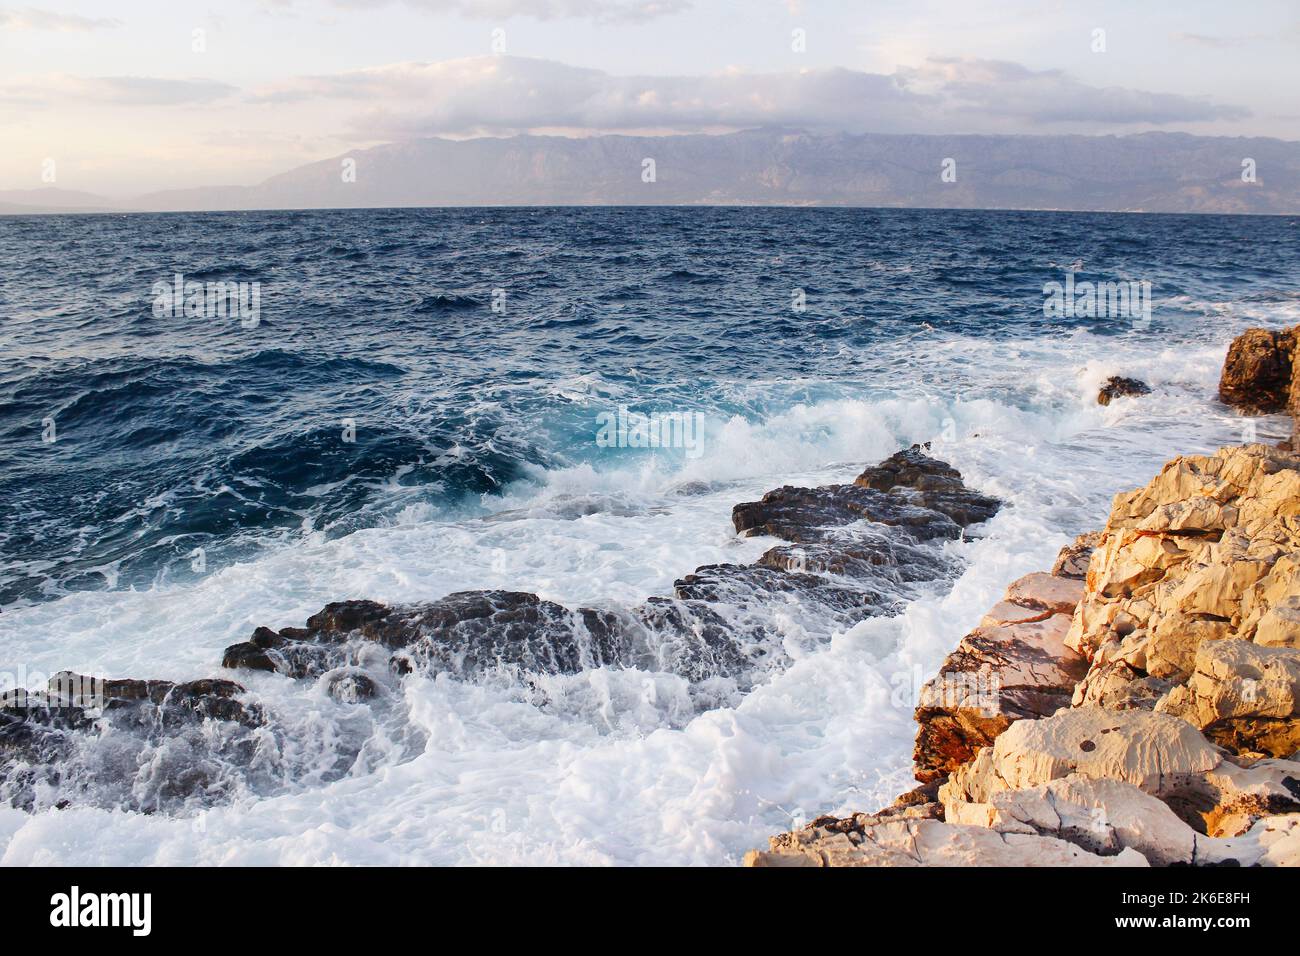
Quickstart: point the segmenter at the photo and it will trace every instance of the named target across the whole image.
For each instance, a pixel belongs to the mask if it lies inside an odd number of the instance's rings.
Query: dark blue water
[[[1300,228],[1296,219],[949,211],[641,208],[617,209],[403,210],[0,218],[0,604],[27,603],[86,588],[136,587],[189,578],[196,548],[210,569],[304,534],[342,535],[418,502],[458,514],[515,483],[585,460],[600,468],[608,450],[594,445],[591,402],[653,410],[692,409],[755,420],[798,402],[926,388],[976,389],[1014,405],[1015,381],[990,384],[976,366],[926,361],[931,342],[958,335],[987,341],[991,363],[1002,341],[1041,338],[1068,342],[1080,327],[1105,337],[1134,334],[1128,319],[1043,320],[1041,287],[1078,261],[1082,278],[1149,280],[1157,303],[1151,331],[1165,344],[1205,339],[1207,302],[1294,303],[1300,295]],[[155,317],[153,285],[179,272],[190,280],[260,282],[260,322],[250,329],[234,317]],[[806,293],[806,312],[791,308],[795,288]],[[504,311],[493,311],[493,289],[505,290]],[[355,421],[355,441],[343,441],[345,420]]]

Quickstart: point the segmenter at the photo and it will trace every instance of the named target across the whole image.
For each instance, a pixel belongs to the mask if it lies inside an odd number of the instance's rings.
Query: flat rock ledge
[[[745,866],[1097,865],[1300,865],[1300,520],[1300,456],[1257,443],[1173,460],[1145,488],[1117,495],[1105,528],[1063,549],[1052,572],[1022,577],[947,658],[919,701],[915,773],[922,785],[880,813],[818,818],[801,830],[772,837],[769,849],[748,852]],[[1283,378],[1272,351],[1257,360],[1274,384]]]

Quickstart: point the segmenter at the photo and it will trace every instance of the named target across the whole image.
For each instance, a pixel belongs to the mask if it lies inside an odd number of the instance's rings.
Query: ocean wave
[[[450,676],[413,672],[387,686],[378,710],[272,674],[240,675],[249,700],[276,714],[265,776],[229,775],[222,800],[172,803],[151,814],[111,811],[136,797],[109,788],[62,811],[0,810],[4,863],[46,861],[42,847],[59,846],[59,863],[558,862],[718,864],[811,816],[887,802],[908,774],[914,690],[1016,575],[1048,565],[1058,546],[1102,520],[1112,495],[1171,456],[1241,440],[1241,422],[1212,398],[1223,346],[1241,326],[1288,322],[1300,293],[1284,275],[1256,276],[1242,231],[1289,249],[1277,223],[1210,217],[1194,243],[1160,217],[1111,217],[1087,235],[1051,214],[965,214],[954,219],[857,211],[741,211],[623,210],[616,228],[600,211],[466,211],[231,216],[221,231],[149,229],[149,217],[91,221],[84,239],[104,254],[73,261],[76,281],[42,281],[63,239],[54,223],[0,237],[15,273],[9,361],[0,372],[0,435],[4,440],[0,639],[15,670],[198,679],[257,626],[295,627],[331,600],[420,602],[475,588],[528,591],[568,607],[633,608],[699,566],[753,564],[774,542],[735,536],[730,509],[778,486],[838,483],[903,446],[922,441],[1005,508],[976,534],[934,547],[958,571],[926,592],[895,590],[903,610],[846,627],[797,598],[777,607],[772,670],[752,686],[634,667],[595,667],[571,674]],[[149,325],[145,282],[180,261],[223,274],[236,238],[237,265],[276,283],[259,329],[202,321]],[[1080,258],[1094,274],[1152,279],[1156,298],[1152,325],[1044,322],[1040,285]],[[699,449],[598,444],[598,416],[620,408],[700,415]],[[185,753],[155,742],[129,753],[147,802]],[[1098,406],[1097,391],[1109,375],[1135,375],[1153,386],[1151,396]],[[977,239],[992,267],[952,261],[954,231]],[[53,413],[61,439],[43,444],[40,421]],[[505,288],[505,311],[492,311],[487,289]],[[384,253],[342,266],[351,249]],[[806,290],[806,312],[791,309],[794,288]],[[524,255],[496,255],[505,239]],[[1280,423],[1254,420],[1264,438]]]

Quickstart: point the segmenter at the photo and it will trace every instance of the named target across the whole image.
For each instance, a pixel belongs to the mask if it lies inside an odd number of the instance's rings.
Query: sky
[[[1300,140],[1300,1],[1288,0],[1227,4],[1205,0],[993,0],[222,0],[113,0],[17,3],[0,2],[0,189],[64,188],[123,198],[162,188],[254,183],[292,167],[373,145],[425,136],[715,132],[765,125],[824,132],[1122,134],[1154,129]]]

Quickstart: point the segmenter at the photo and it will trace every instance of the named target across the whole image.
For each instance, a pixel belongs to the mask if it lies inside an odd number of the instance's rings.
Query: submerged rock
[[[627,664],[644,670],[676,673],[695,683],[714,677],[743,678],[764,652],[761,641],[747,650],[738,639],[737,630],[709,602],[653,597],[633,610],[632,617],[641,626],[638,635],[641,639]]]
[[[782,570],[759,564],[747,566],[725,564],[702,567],[674,583],[674,594],[681,599],[736,604],[757,599],[772,601],[784,596],[797,601],[810,601],[819,606],[822,611],[855,621],[894,606],[887,592],[846,583],[839,583],[827,576],[795,570]]]
[[[624,659],[623,632],[612,615],[584,607],[575,612],[530,593],[501,591],[456,592],[433,602],[389,606],[370,601],[333,602],[307,620],[303,628],[257,629],[249,641],[226,648],[222,666],[274,671],[293,677],[316,677],[354,660],[360,650],[371,644],[394,654],[390,661],[401,670],[417,660],[431,671],[470,676],[500,665],[543,673],[571,673],[583,668],[619,663]]]
[[[923,545],[895,528],[880,532],[859,528],[852,531],[828,535],[820,542],[798,545],[782,545],[771,548],[758,559],[757,565],[789,571],[817,573],[870,582],[886,582],[896,586],[942,579],[952,571],[952,562],[933,546]]]
[[[0,748],[7,748],[38,724],[51,729],[84,729],[102,714],[109,713],[138,720],[164,731],[170,728],[207,719],[237,722],[246,726],[258,726],[264,718],[258,708],[246,706],[238,699],[246,690],[232,680],[206,679],[180,683],[157,680],[108,680],[61,672],[50,679],[45,690],[16,689],[0,697]]]
[[[1140,380],[1132,378],[1119,376],[1111,376],[1099,391],[1097,402],[1104,406],[1109,405],[1114,399],[1122,397],[1139,397],[1150,393],[1150,387]]]
[[[207,799],[223,790],[224,768],[251,765],[266,718],[260,708],[241,700],[245,688],[231,681],[215,679],[184,682],[129,680],[103,680],[62,672],[51,679],[44,690],[17,689],[0,697],[0,792],[11,805],[34,809],[57,792],[65,802],[77,793],[93,794],[93,802],[117,808],[148,811],[180,805],[191,799]]]

